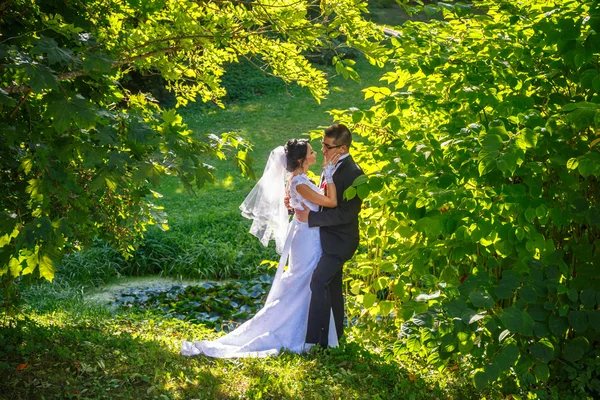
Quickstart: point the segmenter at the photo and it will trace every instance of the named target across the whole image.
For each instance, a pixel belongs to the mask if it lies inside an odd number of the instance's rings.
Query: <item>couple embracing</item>
[[[281,257],[273,283],[263,308],[253,317],[228,334],[212,341],[183,342],[181,352],[185,356],[204,355],[217,358],[262,357],[278,354],[282,348],[297,353],[306,352],[311,346],[336,347],[343,332],[344,304],[342,285],[342,265],[352,257],[359,244],[358,217],[362,202],[357,196],[345,201],[343,193],[363,172],[349,154],[353,136],[348,128],[340,123],[326,128],[322,141],[322,149],[325,159],[320,185],[316,186],[306,175],[309,166],[316,163],[316,153],[306,139],[293,139],[272,151],[262,176],[240,207],[244,216],[253,220],[250,232],[261,240],[265,246],[273,238]],[[295,214],[290,223],[287,207],[295,208]]]

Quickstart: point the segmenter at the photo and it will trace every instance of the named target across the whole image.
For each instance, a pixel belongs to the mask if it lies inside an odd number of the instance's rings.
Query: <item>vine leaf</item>
[[[32,53],[40,55],[46,54],[48,58],[49,64],[59,64],[66,65],[72,60],[73,54],[72,50],[68,49],[60,48],[55,40],[47,37],[42,36],[34,48]]]

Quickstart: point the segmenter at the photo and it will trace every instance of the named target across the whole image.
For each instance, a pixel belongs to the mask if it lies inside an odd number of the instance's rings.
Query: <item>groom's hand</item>
[[[308,215],[310,211],[310,210],[306,204],[302,203],[301,204],[304,209],[295,209],[295,211],[296,219],[302,222],[308,222]]]
[[[290,202],[290,197],[288,193],[286,191],[286,195],[284,198],[284,204],[288,211],[288,215],[293,215],[294,213],[294,209],[291,207]]]

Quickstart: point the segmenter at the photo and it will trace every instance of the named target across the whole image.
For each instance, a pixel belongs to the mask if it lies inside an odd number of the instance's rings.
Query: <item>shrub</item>
[[[377,326],[380,320],[397,328],[396,353],[418,354],[442,370],[459,361],[470,361],[474,385],[479,388],[503,378],[516,382],[519,390],[550,396],[549,385],[566,390],[569,396],[598,396],[600,380],[595,352],[600,336],[600,240],[600,160],[598,130],[600,126],[600,87],[599,62],[600,6],[598,1],[578,2],[524,1],[517,4],[482,1],[472,14],[470,5],[439,3],[445,21],[408,22],[399,28],[402,40],[392,39],[396,70],[382,76],[387,85],[363,90],[376,103],[371,109],[348,111],[334,115],[368,140],[356,146],[357,158],[368,170],[345,195],[365,198],[362,227],[364,252],[358,255],[348,283],[357,303],[352,312]]]

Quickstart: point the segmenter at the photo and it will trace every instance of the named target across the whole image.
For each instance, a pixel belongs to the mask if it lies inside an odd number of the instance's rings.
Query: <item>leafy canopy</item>
[[[177,108],[199,98],[222,106],[224,65],[244,57],[287,82],[306,87],[318,101],[327,94],[326,77],[305,59],[303,53],[332,45],[334,39],[345,35],[345,43],[366,53],[374,64],[385,53],[376,40],[381,33],[361,17],[366,4],[349,0],[312,2],[283,0],[237,1],[123,0],[94,1],[16,0],[0,11],[0,30],[7,33],[0,45],[0,192],[0,271],[4,297],[8,302],[14,294],[14,279],[34,272],[51,281],[54,275],[54,262],[63,252],[80,248],[98,236],[115,244],[126,254],[132,252],[149,223],[168,229],[165,213],[150,200],[161,195],[149,188],[157,186],[165,175],[177,176],[189,190],[213,179],[212,167],[205,162],[212,157],[224,158],[229,151],[245,173],[251,173],[248,155],[249,144],[231,134],[218,136],[191,131],[174,109],[166,109],[147,93],[129,91],[127,81],[132,73],[159,75],[175,95]],[[337,57],[338,69],[356,78],[350,65]]]

